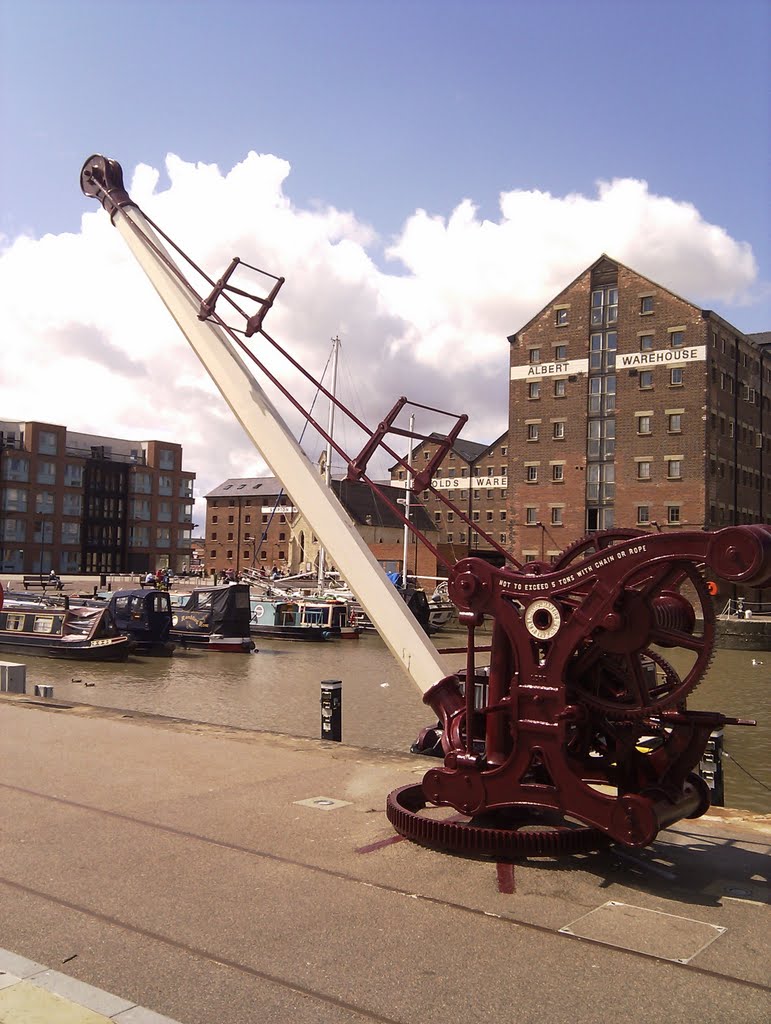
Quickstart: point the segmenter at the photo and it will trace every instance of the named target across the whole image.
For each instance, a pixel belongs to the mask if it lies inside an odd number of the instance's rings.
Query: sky
[[[470,416],[463,436],[488,444],[507,428],[508,339],[603,251],[748,333],[771,329],[771,267],[769,125],[771,6],[764,0],[539,0],[151,0],[0,0],[0,420],[41,420],[104,436],[175,441],[183,445],[185,468],[197,473],[195,519],[202,524],[202,496],[228,477],[257,475],[266,469],[99,206],[79,192],[80,166],[94,152],[120,161],[133,199],[215,279],[235,255],[287,280],[265,326],[315,377],[327,367],[332,336],[342,340],[338,397],[374,427],[398,397]],[[280,371],[289,389],[309,406],[315,395],[292,371]],[[415,428],[426,433],[449,422],[418,409]],[[338,420],[336,438],[356,451],[362,439]],[[281,412],[299,436],[301,421],[279,396]],[[307,432],[302,443],[315,459],[322,442]]]

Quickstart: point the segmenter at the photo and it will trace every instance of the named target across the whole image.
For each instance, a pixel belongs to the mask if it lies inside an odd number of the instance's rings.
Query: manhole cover
[[[351,805],[349,801],[344,801],[324,796],[319,796],[294,802],[296,805],[311,807],[316,809],[328,811]]]
[[[687,963],[725,932],[725,928],[695,920],[633,906],[614,901],[610,901],[560,929],[561,933],[588,939],[620,948],[680,963]]]

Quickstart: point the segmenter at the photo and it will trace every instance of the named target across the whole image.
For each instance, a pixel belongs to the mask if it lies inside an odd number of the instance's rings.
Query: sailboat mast
[[[329,404],[325,466],[325,481],[328,488],[331,484],[332,446],[331,441],[334,432],[335,406],[334,401],[330,400]],[[330,392],[332,398],[336,397],[336,389],[340,340],[336,335],[332,340],[332,352],[331,385]],[[325,550],[323,546],[319,549],[318,572],[317,580],[319,592],[323,591],[325,571]]]
[[[407,587],[409,528],[412,487],[414,475],[412,471],[413,447],[413,439],[410,435],[409,441],[408,458],[408,467],[405,495],[405,518],[407,521],[404,526],[402,584],[403,589]],[[411,436],[414,431],[414,414],[411,414],[409,421],[409,430]]]

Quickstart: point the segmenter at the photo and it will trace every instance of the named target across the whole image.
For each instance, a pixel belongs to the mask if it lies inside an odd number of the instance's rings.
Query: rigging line
[[[297,400],[247,345],[234,332],[215,310],[208,319],[219,326],[231,339],[237,349],[254,362],[265,375],[289,400],[302,415],[347,463],[348,455],[302,407]],[[346,409],[341,403],[272,337],[260,326],[259,334],[293,366],[310,381],[316,384],[318,389],[363,431],[371,437],[373,432],[350,409]],[[127,223],[135,235],[142,238],[185,290],[200,302],[201,298],[179,268],[131,218],[127,217]],[[191,266],[209,283],[214,283],[176,243],[146,215],[142,214],[153,229]],[[406,461],[381,439],[380,447],[400,465],[409,470]],[[503,551],[483,530],[477,529],[478,534],[486,539],[496,548]],[[450,503],[431,486],[431,490],[446,504]],[[418,408],[441,412],[425,405],[417,404]],[[430,550],[435,551],[434,547],[424,537],[424,542]],[[373,483],[364,474],[363,479],[373,488]],[[511,555],[504,555],[511,561],[516,562]],[[447,565],[446,559],[440,558],[442,564]],[[231,305],[238,307],[231,300]]]
[[[771,787],[758,778],[745,768],[743,766],[733,755],[724,750],[722,755],[730,760],[743,772],[767,791],[771,791]]]
[[[261,531],[261,536],[259,545],[255,548],[254,558],[256,561],[258,555],[261,551],[266,540],[268,531],[284,494],[283,486],[279,491],[275,502],[264,530]],[[305,419],[301,432],[298,439],[298,444],[301,444],[311,419]],[[309,417],[312,416],[313,410],[321,392],[318,386],[309,410]],[[322,373],[321,380],[323,381],[330,363],[331,357],[331,351],[324,369]]]
[[[214,309],[208,319],[225,331],[237,349],[253,361],[266,376],[289,400],[303,416],[308,416],[298,402],[257,357],[255,353],[238,336]],[[194,297],[199,304],[203,299],[187,279],[182,271],[140,226],[127,216],[126,221],[131,231],[144,242],[188,294]],[[371,437],[373,432],[351,411],[347,409],[317,381],[291,355],[260,327],[259,333],[292,365],[303,375],[317,385],[330,401],[355,423],[364,433]],[[136,207],[155,232],[191,267],[211,286],[216,283],[140,208]],[[381,439],[380,447],[400,465],[406,469],[410,468],[402,458]],[[347,453],[332,441],[332,445],[340,456],[347,462]],[[310,421],[322,437],[326,437],[324,430],[314,421]],[[246,314],[228,297],[231,305],[247,320]]]

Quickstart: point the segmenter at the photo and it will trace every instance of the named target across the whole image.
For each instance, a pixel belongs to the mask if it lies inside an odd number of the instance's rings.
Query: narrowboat
[[[255,646],[250,635],[250,605],[249,586],[240,584],[194,588],[185,602],[172,608],[172,621],[170,639],[184,648],[190,648],[229,653],[249,653]]]
[[[168,592],[164,591],[144,589],[133,589],[113,592],[110,597],[108,606],[117,630],[134,641],[134,653],[140,655],[169,656],[174,652],[176,645],[170,638],[172,623],[172,612]]]
[[[305,600],[282,597],[263,596],[251,599],[251,611],[250,630],[253,635],[260,635],[273,639],[280,639],[318,642],[330,639],[332,634],[322,623],[302,622],[302,607]]]
[[[343,639],[358,639],[360,630],[356,622],[355,612],[352,603],[345,599],[331,598],[315,598],[304,598],[300,605],[300,624],[319,626],[330,634],[332,638]]]
[[[68,607],[63,604],[19,601],[8,598],[3,604],[0,614],[0,652],[84,661],[124,661],[134,647],[130,637],[119,634],[107,607]]]

